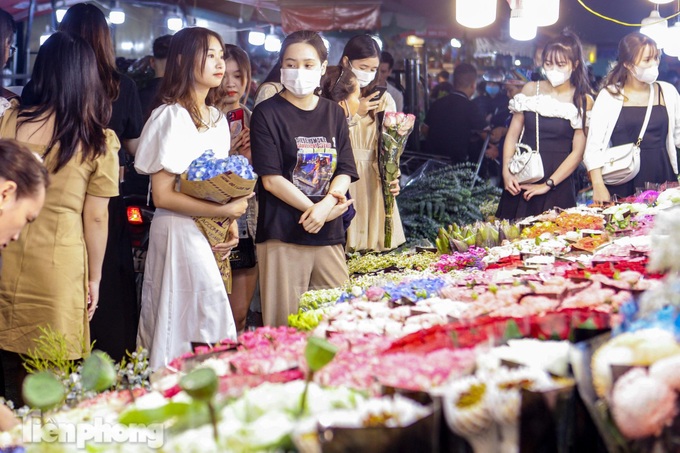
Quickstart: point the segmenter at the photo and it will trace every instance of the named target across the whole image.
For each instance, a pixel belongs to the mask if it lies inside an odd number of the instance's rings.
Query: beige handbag
[[[650,118],[653,105],[654,95],[654,84],[650,84],[650,95],[645,117],[640,133],[636,142],[607,148],[604,152],[606,157],[605,163],[602,169],[602,177],[605,184],[610,185],[620,185],[630,181],[639,173],[640,167],[640,146]]]

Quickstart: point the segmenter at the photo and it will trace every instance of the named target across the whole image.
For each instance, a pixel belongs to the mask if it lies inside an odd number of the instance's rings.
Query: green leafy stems
[[[310,336],[305,349],[305,356],[309,369],[306,379],[305,386],[301,399],[299,416],[302,416],[305,410],[309,385],[313,378],[314,373],[320,370],[333,360],[337,352],[337,347],[326,340],[319,337]]]
[[[218,419],[213,400],[219,386],[219,380],[214,370],[210,368],[199,368],[193,370],[189,373],[181,378],[179,384],[182,389],[195,400],[206,404],[208,408],[213,430],[214,439],[217,445],[219,441],[218,427],[217,424]]]

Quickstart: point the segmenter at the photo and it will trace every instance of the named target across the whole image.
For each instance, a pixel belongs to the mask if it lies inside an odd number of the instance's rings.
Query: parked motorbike
[[[144,276],[145,261],[148,249],[150,227],[154,214],[155,208],[151,202],[147,203],[146,196],[137,194],[124,195],[127,219],[130,229],[135,277],[135,282],[137,294],[137,300],[141,302],[141,293]]]

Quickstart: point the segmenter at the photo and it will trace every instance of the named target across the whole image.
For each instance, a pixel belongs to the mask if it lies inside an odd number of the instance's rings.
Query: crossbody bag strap
[[[536,81],[536,92],[537,100],[536,119],[536,123],[535,127],[536,133],[536,152],[540,154],[539,145],[539,121],[538,104],[539,98],[538,100],[539,93],[540,81]]]
[[[650,84],[650,91],[649,100],[644,121],[640,132],[639,136],[635,145],[639,148],[641,143],[650,119],[654,100],[654,84]]]

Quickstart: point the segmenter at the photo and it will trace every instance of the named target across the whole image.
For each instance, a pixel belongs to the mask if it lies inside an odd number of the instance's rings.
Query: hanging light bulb
[[[509,33],[511,38],[520,41],[526,41],[534,39],[537,33],[537,27],[531,15],[523,7],[522,3],[518,2],[518,7],[512,10],[509,23]]]
[[[456,48],[460,48],[462,47],[462,43],[459,39],[455,38],[452,38],[450,42],[451,47]]]
[[[125,23],[125,12],[120,6],[118,2],[116,2],[115,7],[111,9],[108,16],[109,20],[112,24],[119,25]]]
[[[260,46],[264,44],[265,42],[265,33],[258,31],[250,31],[248,37],[248,43],[254,46]]]
[[[40,36],[39,41],[40,45],[42,46],[50,37],[53,33],[48,24],[45,29],[45,32]]]
[[[168,29],[174,32],[178,31],[182,29],[184,25],[183,20],[179,14],[176,9],[175,12],[168,16],[166,24]]]
[[[666,45],[663,50],[665,54],[675,57],[680,57],[680,20],[671,27],[666,31],[665,41]]]
[[[640,28],[640,32],[652,38],[656,43],[658,48],[661,49],[666,45],[666,33],[668,29],[668,25],[667,20],[661,17],[658,10],[653,10],[650,14],[650,16],[641,20],[642,27]]]
[[[61,23],[67,11],[67,8],[62,6],[63,7],[58,8],[55,12],[56,19],[57,23]]]
[[[524,8],[532,17],[536,26],[549,26],[554,24],[559,20],[560,4],[560,0],[523,0]]]
[[[674,0],[650,0],[651,3],[658,4],[667,4],[672,2]]]
[[[269,52],[279,52],[281,48],[281,41],[279,37],[274,34],[270,34],[266,36],[264,44],[264,49]]]
[[[481,28],[489,25],[495,21],[497,9],[497,0],[456,0],[456,21],[463,26],[470,28]]]

